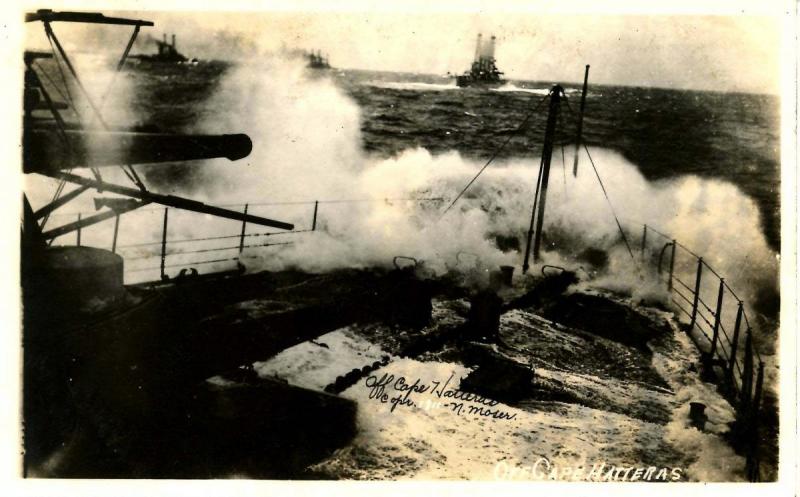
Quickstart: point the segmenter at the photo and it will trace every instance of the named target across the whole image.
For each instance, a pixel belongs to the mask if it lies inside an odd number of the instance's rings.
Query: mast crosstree
[[[98,107],[91,98],[52,27],[53,22],[66,22],[134,26],[133,33],[116,68],[118,73],[122,68],[141,27],[155,25],[150,21],[112,17],[97,13],[41,11],[26,14],[26,22],[42,22],[47,38],[53,46],[53,53],[25,52],[25,110],[23,128],[23,168],[25,173],[37,173],[59,180],[59,186],[50,203],[38,209],[36,214],[28,207],[24,212],[32,217],[25,222],[25,237],[39,245],[55,238],[149,203],[153,203],[279,229],[293,230],[292,224],[208,205],[187,198],[150,192],[133,168],[134,164],[152,164],[225,157],[232,161],[247,157],[252,149],[252,142],[246,134],[216,135],[198,135],[167,133],[147,133],[125,129],[112,129],[103,118],[101,110],[106,94]],[[95,121],[101,125],[99,129],[66,123],[59,111],[68,108],[66,104],[53,101],[38,75],[34,63],[39,58],[54,58],[60,66],[62,60],[90,105]],[[135,199],[124,209],[114,210],[43,232],[44,227],[50,214],[90,188],[100,192],[109,191]],[[103,180],[97,167],[119,166],[138,189],[109,183]],[[88,168],[95,174],[93,179],[71,173],[72,168]],[[65,182],[77,183],[79,188],[61,196]],[[35,116],[34,111],[49,111],[50,119]]]

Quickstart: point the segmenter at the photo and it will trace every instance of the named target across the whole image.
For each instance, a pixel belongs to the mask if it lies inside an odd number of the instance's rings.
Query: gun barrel
[[[102,131],[68,130],[61,135],[53,129],[42,129],[25,130],[23,138],[23,169],[25,173],[51,174],[66,169],[85,167],[99,167],[130,164],[149,164],[225,157],[232,161],[247,157],[252,149],[252,142],[246,134],[212,135],[130,132],[124,131]]]

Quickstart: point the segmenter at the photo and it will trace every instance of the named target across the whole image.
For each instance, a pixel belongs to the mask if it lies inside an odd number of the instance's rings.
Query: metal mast
[[[578,117],[577,133],[574,153],[573,176],[577,177],[578,164],[579,160],[579,153],[582,137],[582,133],[583,119],[586,101],[588,85],[588,80],[590,65],[587,64],[585,68],[585,74],[582,93],[579,116]]]
[[[540,170],[529,229],[523,266],[523,273],[529,269],[529,258],[533,233],[534,219],[536,224],[535,237],[533,244],[533,259],[535,263],[539,259],[542,230],[550,168],[556,125],[563,89],[560,85],[555,85],[551,90],[547,124],[545,134]]]

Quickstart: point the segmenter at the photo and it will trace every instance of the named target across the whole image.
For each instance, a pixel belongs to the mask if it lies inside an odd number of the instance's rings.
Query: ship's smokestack
[[[481,46],[479,53],[480,53],[479,58],[482,61],[487,61],[494,58],[495,36],[491,36],[490,40],[486,43]]]
[[[174,34],[172,34],[172,47],[175,48],[176,48],[176,35]]]
[[[476,48],[475,53],[474,61],[477,62],[480,60],[481,52],[481,45],[482,35],[479,33],[477,36]]]
[[[163,33],[163,42],[166,46],[167,42],[167,34],[165,33]]]

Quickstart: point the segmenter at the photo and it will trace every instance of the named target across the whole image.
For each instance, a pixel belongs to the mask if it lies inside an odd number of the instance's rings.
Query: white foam
[[[454,82],[445,84],[437,83],[411,82],[373,81],[369,81],[362,84],[382,88],[401,90],[432,91],[459,90],[460,88]]]
[[[493,88],[492,91],[505,92],[513,92],[528,93],[540,95],[548,95],[550,92],[550,88],[527,88],[519,87],[511,83],[509,83],[497,88]]]

